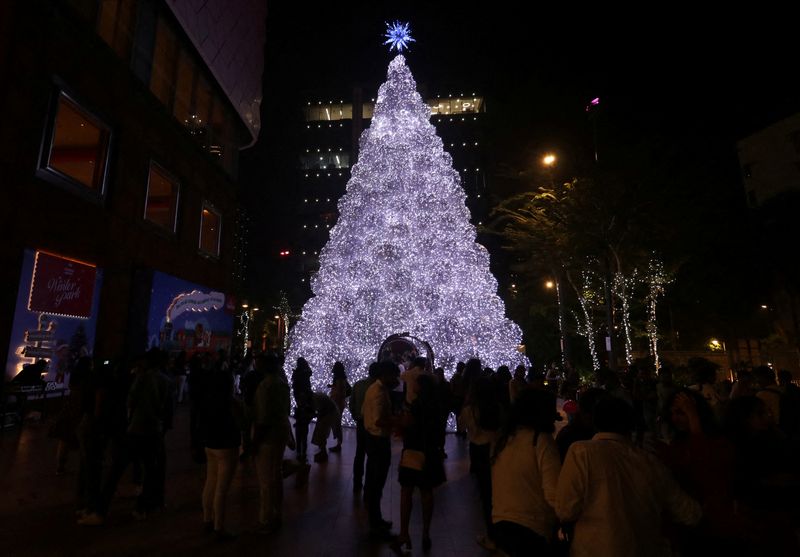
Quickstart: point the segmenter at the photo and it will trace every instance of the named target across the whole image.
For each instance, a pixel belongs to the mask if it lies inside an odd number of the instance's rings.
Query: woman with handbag
[[[442,411],[436,391],[433,377],[428,375],[420,375],[417,380],[418,384],[418,396],[408,408],[403,420],[403,450],[399,467],[399,481],[401,485],[401,523],[400,532],[394,543],[396,550],[411,549],[409,526],[414,488],[419,488],[421,494],[423,522],[422,543],[423,550],[427,551],[431,546],[430,529],[434,504],[433,489],[446,481],[440,442],[442,434],[437,430],[443,426],[440,418]]]

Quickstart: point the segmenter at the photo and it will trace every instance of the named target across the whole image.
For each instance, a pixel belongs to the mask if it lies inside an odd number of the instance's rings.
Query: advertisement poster
[[[234,305],[232,299],[224,294],[205,287],[164,273],[154,272],[148,318],[148,348],[157,347],[170,352],[186,351],[188,356],[199,351],[216,351],[220,349],[230,350],[232,338]]]
[[[80,356],[93,356],[97,314],[102,278],[102,271],[90,263],[73,260],[67,257],[41,251],[25,250],[5,372],[6,380],[10,380],[22,371],[24,365],[43,359],[46,363],[44,380],[58,388],[68,383],[71,369]]]

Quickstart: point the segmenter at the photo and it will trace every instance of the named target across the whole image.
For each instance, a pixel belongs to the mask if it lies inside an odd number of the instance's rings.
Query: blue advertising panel
[[[186,351],[189,356],[196,352],[203,351],[230,350],[233,326],[234,301],[231,297],[203,286],[160,272],[154,272],[153,277],[148,318],[148,349],[156,347],[171,352]]]
[[[42,251],[25,250],[23,260],[5,373],[6,380],[11,380],[23,370],[23,366],[40,361],[45,363],[43,380],[58,387],[68,384],[70,371],[79,357],[93,355],[95,335],[102,279],[102,271],[93,264]]]

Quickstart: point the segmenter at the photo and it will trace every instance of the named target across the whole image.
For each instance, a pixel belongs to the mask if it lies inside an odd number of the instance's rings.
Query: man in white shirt
[[[362,407],[362,411],[366,436],[366,451],[367,455],[365,492],[371,532],[382,537],[387,535],[392,522],[383,520],[380,503],[391,461],[390,433],[394,422],[389,391],[398,385],[399,370],[395,364],[389,361],[379,363],[378,378],[367,390]]]
[[[571,557],[671,556],[670,543],[661,535],[662,515],[665,511],[673,521],[686,525],[698,524],[702,515],[700,505],[681,489],[664,466],[653,456],[633,446],[629,438],[635,424],[632,408],[624,400],[611,397],[598,403],[595,412],[595,425],[599,432],[589,441],[578,441],[570,447],[559,476],[556,500],[556,514],[562,523],[576,523],[570,550]]]

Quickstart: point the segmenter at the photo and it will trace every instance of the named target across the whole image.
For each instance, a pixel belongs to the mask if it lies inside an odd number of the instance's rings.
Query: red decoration
[[[36,253],[36,257],[31,284],[28,306],[28,311],[54,314],[72,317],[87,318],[91,317],[92,306],[96,275],[96,266],[40,251]]]

